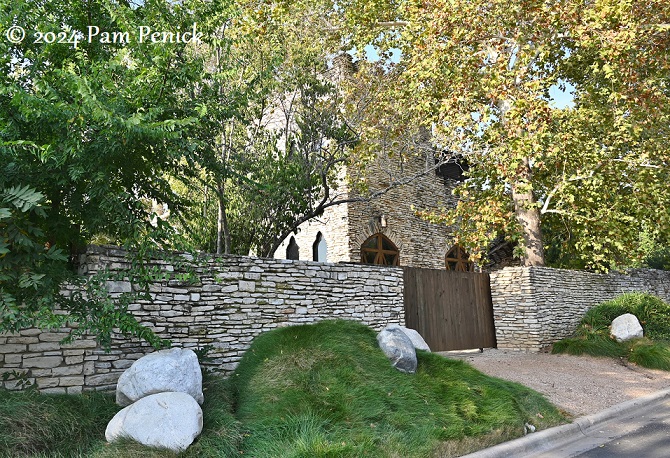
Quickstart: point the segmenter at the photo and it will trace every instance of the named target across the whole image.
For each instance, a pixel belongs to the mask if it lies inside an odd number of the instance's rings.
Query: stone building
[[[439,269],[470,270],[474,267],[467,260],[467,254],[453,243],[452,229],[442,224],[434,224],[417,215],[417,211],[436,211],[456,205],[452,191],[462,173],[461,166],[453,162],[437,168],[431,153],[424,158],[416,157],[402,164],[379,160],[369,166],[367,173],[370,193],[374,193],[388,188],[391,181],[402,172],[403,177],[417,177],[410,182],[390,189],[374,199],[344,203],[327,208],[321,217],[309,221],[300,226],[297,232],[288,237],[276,251],[275,257],[285,259],[295,259],[337,263],[346,262],[408,266]],[[338,190],[342,200],[361,196],[342,183]],[[344,170],[345,175],[356,171]]]

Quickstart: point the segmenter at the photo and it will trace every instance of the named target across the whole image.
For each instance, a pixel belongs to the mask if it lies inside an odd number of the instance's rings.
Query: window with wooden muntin
[[[445,255],[445,264],[447,270],[467,272],[474,272],[474,263],[469,260],[469,255],[463,248],[458,245],[454,245]]]
[[[388,265],[395,266],[399,266],[399,250],[392,241],[381,233],[377,233],[366,240],[361,247],[361,262],[368,264]]]

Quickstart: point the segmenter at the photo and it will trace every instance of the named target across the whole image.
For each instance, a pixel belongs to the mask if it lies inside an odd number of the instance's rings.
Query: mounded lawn
[[[349,321],[327,321],[316,324],[277,329],[256,338],[234,374],[227,380],[211,376],[205,377],[204,433],[181,457],[408,457],[455,456],[522,435],[525,422],[543,429],[564,422],[565,418],[539,394],[521,385],[486,376],[462,361],[420,351],[417,375],[402,374],[392,367],[377,345],[375,332],[363,325]],[[153,451],[132,443],[108,444],[104,441],[104,427],[118,409],[110,395],[50,396],[0,391],[0,456],[162,457],[175,455],[162,451]]]

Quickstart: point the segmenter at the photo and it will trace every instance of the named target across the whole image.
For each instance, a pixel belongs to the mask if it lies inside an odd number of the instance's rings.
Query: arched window
[[[457,271],[470,272],[474,271],[474,263],[469,260],[469,255],[463,248],[458,245],[454,245],[445,255],[445,262],[447,270]]]
[[[390,265],[395,266],[399,266],[399,251],[393,242],[381,233],[377,233],[366,240],[361,247],[361,262],[368,264]]]
[[[286,249],[286,259],[293,260],[299,260],[299,247],[296,242],[294,237],[292,236]]]
[[[313,244],[313,260],[319,262],[327,262],[327,245],[325,240],[321,232],[318,232],[314,243]]]

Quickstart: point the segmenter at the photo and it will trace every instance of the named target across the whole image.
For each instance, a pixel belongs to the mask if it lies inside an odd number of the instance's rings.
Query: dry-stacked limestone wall
[[[378,330],[390,323],[404,324],[402,269],[369,265],[335,264],[226,256],[191,262],[195,283],[171,281],[152,285],[151,299],[131,304],[131,310],[140,321],[177,346],[195,348],[211,347],[205,367],[227,375],[233,370],[253,338],[262,332],[278,327],[336,318],[358,320]],[[538,267],[512,267],[491,274],[491,286],[498,348],[538,351],[573,332],[584,313],[591,306],[630,291],[647,291],[670,302],[670,271],[634,270],[625,275],[614,273],[606,275]],[[18,333],[0,335],[0,373],[22,373],[43,392],[74,393],[94,389],[112,389],[121,373],[137,359],[151,350],[146,344],[130,339],[115,338],[110,352],[102,351],[91,337],[63,345],[59,343],[67,334],[67,329],[48,331],[25,329]],[[83,271],[90,274],[105,268],[118,269],[127,265],[126,253],[112,247],[90,247],[82,262]],[[118,294],[130,290],[130,283],[118,281],[108,284],[111,293]],[[164,261],[155,261],[167,271],[173,271],[176,267]],[[14,388],[17,382],[11,378],[0,386]]]
[[[592,306],[615,297],[626,292],[648,292],[670,302],[670,272],[654,270],[632,270],[624,274],[618,273],[602,274],[538,267],[512,267],[491,274],[491,287],[498,348],[505,348],[532,351],[537,351],[563,338],[567,337],[574,331],[585,312]]]
[[[205,367],[226,374],[233,370],[254,337],[262,332],[279,327],[339,318],[357,320],[378,330],[390,323],[404,324],[402,269],[375,266],[334,264],[228,256],[201,261],[192,266],[196,283],[167,282],[152,285],[150,301],[139,301],[130,307],[134,315],[164,338],[170,339],[175,346],[195,348],[211,347]],[[41,332],[35,329],[27,329],[18,334],[0,336],[0,372],[26,372],[29,381],[36,383],[42,392],[72,393],[90,389],[112,389],[122,371],[151,349],[146,345],[135,340],[116,338],[109,353],[97,347],[93,339],[81,340],[69,345],[58,345],[66,332]],[[126,252],[110,247],[91,247],[83,260],[84,270],[91,273],[107,267],[118,268],[126,264]],[[123,282],[109,282],[110,291],[118,293],[130,290],[130,284]],[[168,271],[174,268],[168,264],[162,265]],[[6,386],[13,387],[15,382],[7,382]]]

